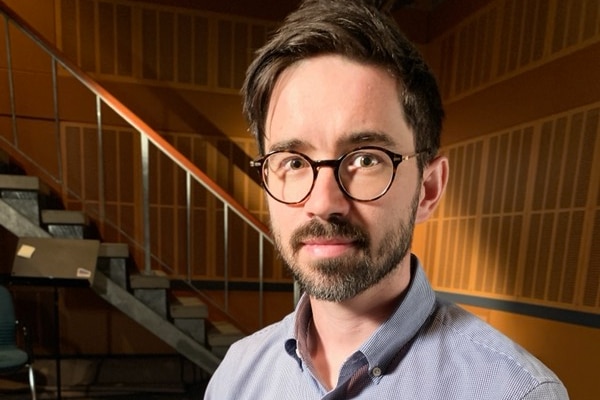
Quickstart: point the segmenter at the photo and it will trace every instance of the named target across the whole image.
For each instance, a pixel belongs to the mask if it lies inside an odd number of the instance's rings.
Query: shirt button
[[[382,372],[381,368],[377,367],[374,367],[371,372],[374,377],[378,377],[381,376]]]

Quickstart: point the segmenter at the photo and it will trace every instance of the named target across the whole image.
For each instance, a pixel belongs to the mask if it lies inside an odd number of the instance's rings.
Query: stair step
[[[0,174],[0,189],[6,190],[23,191],[37,191],[40,189],[39,178],[34,176],[20,175]]]
[[[187,334],[198,342],[204,345],[206,344],[206,319],[208,316],[208,306],[198,298],[194,296],[179,295],[175,295],[170,304],[170,312],[175,326]]]
[[[168,317],[168,310],[167,289],[162,288],[160,289],[146,289],[142,288],[140,289],[133,289],[134,296],[143,303],[166,320]]]
[[[52,236],[56,237],[78,239],[83,239],[87,237],[87,230],[89,221],[87,216],[82,211],[60,210],[41,210],[41,222]]]
[[[206,304],[196,297],[192,296],[176,296],[172,301],[170,307],[171,317],[175,319],[179,318],[183,319],[202,318],[208,318],[208,308]]]
[[[41,220],[43,224],[52,225],[88,225],[89,221],[87,215],[81,211],[61,210],[41,210]]]
[[[196,318],[192,319],[188,318],[177,318],[173,320],[175,325],[175,326],[201,344],[206,346],[206,320]]]
[[[40,223],[39,214],[39,195],[40,183],[37,177],[21,175],[0,174],[0,198],[10,206],[26,217],[38,227]]]
[[[114,258],[125,258],[125,259],[129,258],[129,246],[124,243],[101,243],[99,250],[99,257]]]
[[[170,281],[167,276],[163,271],[157,270],[149,274],[145,274],[139,273],[130,275],[130,280],[132,289],[166,289],[170,288]]]
[[[208,342],[211,347],[220,346],[228,346],[232,344],[245,336],[239,329],[232,324],[226,321],[211,321],[212,326],[209,331],[208,338]]]
[[[224,357],[231,344],[244,337],[244,335],[240,330],[230,323],[226,321],[211,322],[212,326],[207,335],[207,341],[212,353],[221,358]]]
[[[163,271],[152,271],[152,274],[143,274],[139,273],[130,275],[130,285],[133,290],[134,296],[165,319],[168,319],[168,308],[167,291],[170,287],[170,281]]]
[[[98,254],[97,269],[106,275],[110,279],[123,289],[127,290],[129,281],[127,266],[127,261],[129,257],[129,248],[127,244],[121,243],[101,243]]]

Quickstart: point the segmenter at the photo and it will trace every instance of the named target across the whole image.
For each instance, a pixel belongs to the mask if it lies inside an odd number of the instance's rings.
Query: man
[[[252,164],[260,171],[268,198],[272,232],[279,252],[305,292],[293,314],[233,345],[208,385],[205,399],[568,399],[564,386],[552,372],[530,354],[481,321],[456,306],[437,300],[416,257],[409,253],[414,224],[426,220],[434,212],[448,180],[448,160],[438,154],[443,113],[435,80],[414,47],[403,37],[389,15],[360,0],[308,0],[291,15],[249,68],[244,89],[244,109],[263,155]]]

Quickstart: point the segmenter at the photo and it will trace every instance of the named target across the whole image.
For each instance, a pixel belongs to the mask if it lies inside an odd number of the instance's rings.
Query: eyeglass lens
[[[371,149],[359,149],[348,153],[333,163],[336,170],[338,183],[343,191],[353,199],[361,201],[366,201],[374,199],[385,193],[389,187],[394,175],[394,165],[390,156],[382,150],[369,148]],[[289,152],[276,152],[266,158],[263,165],[263,178],[267,192],[276,199],[285,203],[295,203],[303,201],[311,191],[317,174],[322,162],[316,162],[301,154]],[[329,161],[326,165],[332,165]]]

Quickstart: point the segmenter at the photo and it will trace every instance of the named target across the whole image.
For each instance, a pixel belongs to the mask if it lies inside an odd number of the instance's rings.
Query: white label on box
[[[24,258],[30,259],[35,251],[35,247],[26,244],[22,244],[18,250],[17,252],[17,256]]]
[[[89,269],[82,268],[78,268],[77,271],[77,277],[80,278],[87,278],[91,277],[91,271],[87,270]]]

